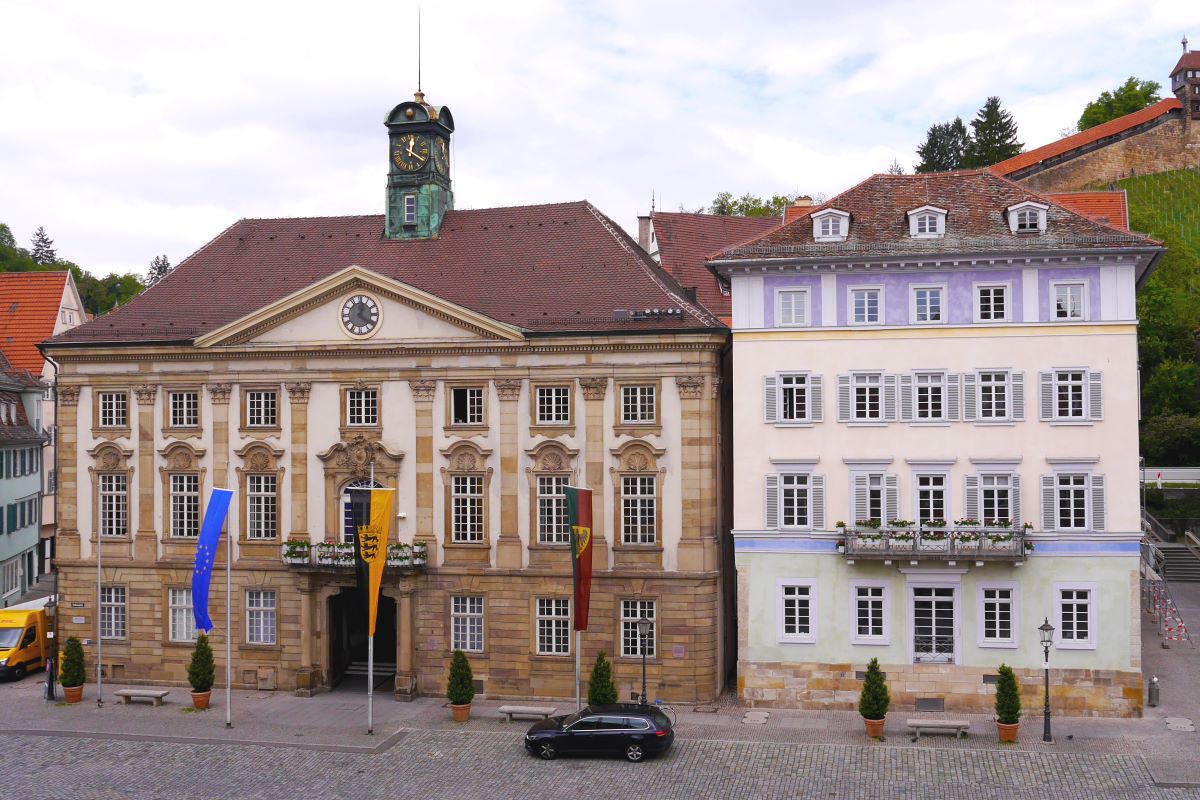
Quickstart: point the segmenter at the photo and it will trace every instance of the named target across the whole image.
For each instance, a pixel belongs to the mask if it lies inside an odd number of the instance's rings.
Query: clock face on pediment
[[[370,336],[376,331],[381,320],[382,311],[379,301],[370,295],[363,293],[356,293],[348,298],[341,304],[340,317],[343,328],[350,335],[357,338],[364,338]]]

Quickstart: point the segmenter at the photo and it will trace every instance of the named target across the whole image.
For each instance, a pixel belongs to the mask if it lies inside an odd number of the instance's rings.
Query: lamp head
[[[1039,626],[1040,641],[1043,646],[1049,646],[1053,641],[1053,636],[1055,629],[1048,621],[1046,617],[1043,625]]]
[[[649,619],[644,616],[638,620],[636,624],[638,629],[639,635],[644,638],[649,634],[651,623]]]

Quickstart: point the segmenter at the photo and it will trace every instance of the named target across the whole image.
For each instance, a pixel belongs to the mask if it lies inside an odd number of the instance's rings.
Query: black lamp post
[[[646,641],[649,635],[650,628],[652,623],[649,619],[643,616],[636,623],[639,636],[639,643],[642,659],[642,681],[641,704],[646,705],[648,701],[647,696],[646,661]]]
[[[1040,641],[1044,649],[1044,670],[1045,678],[1044,721],[1043,742],[1052,743],[1050,715],[1049,692],[1049,677],[1048,664],[1049,650],[1052,643],[1055,629],[1045,617],[1043,625],[1039,626]]]

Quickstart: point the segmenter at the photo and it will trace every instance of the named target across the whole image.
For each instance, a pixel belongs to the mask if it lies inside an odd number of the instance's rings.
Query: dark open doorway
[[[350,586],[329,599],[330,688],[353,688],[366,690],[368,655],[368,623],[366,610],[356,588]],[[375,659],[375,687],[390,686],[395,672],[396,634],[396,602],[381,593],[379,599],[376,632],[374,645]]]

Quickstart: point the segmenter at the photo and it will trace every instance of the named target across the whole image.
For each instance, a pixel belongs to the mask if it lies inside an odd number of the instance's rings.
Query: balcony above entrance
[[[1026,541],[1024,529],[1016,527],[993,527],[958,525],[950,527],[890,526],[845,528],[843,551],[849,564],[858,559],[871,560],[948,561],[1023,561],[1033,544]]]

